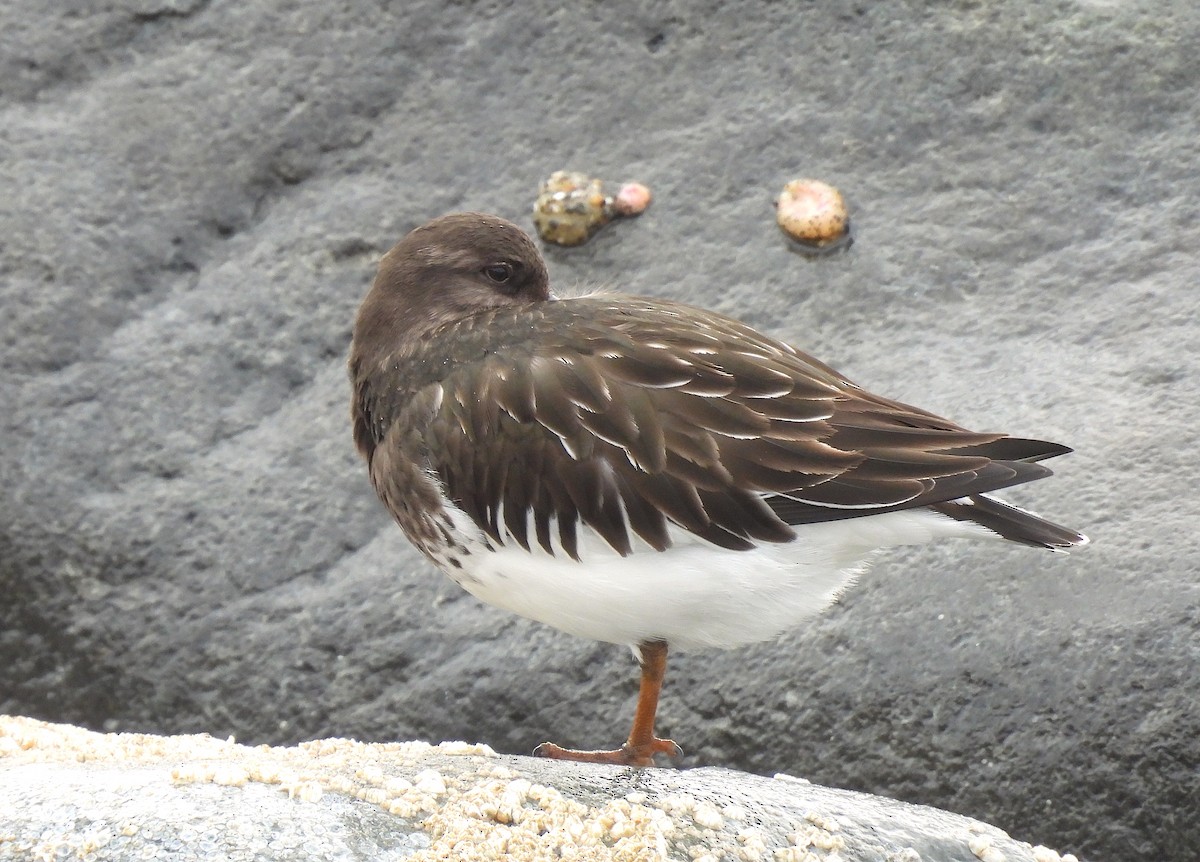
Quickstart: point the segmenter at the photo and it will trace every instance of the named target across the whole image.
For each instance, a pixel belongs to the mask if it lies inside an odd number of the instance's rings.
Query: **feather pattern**
[[[532,539],[545,551],[577,556],[576,526],[593,529],[617,554],[629,554],[634,536],[658,551],[670,546],[668,523],[722,548],[744,550],[760,542],[790,542],[797,526],[941,504],[1050,475],[1037,461],[1067,451],[1059,445],[967,430],[925,411],[868,393],[818,361],[723,315],[664,300],[611,295],[502,306],[443,324],[402,355],[387,356],[359,394],[355,438],[370,451],[380,445],[396,422],[420,432],[405,439],[405,456],[425,465],[447,495],[497,545],[510,541],[527,550]],[[952,518],[968,518],[984,509],[943,506],[937,510]],[[1034,542],[1061,547],[1071,530]]]

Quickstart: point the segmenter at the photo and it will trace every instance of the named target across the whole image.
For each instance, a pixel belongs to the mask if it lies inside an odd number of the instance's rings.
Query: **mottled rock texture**
[[[273,744],[338,734],[367,740],[467,738],[520,754],[542,741],[605,746],[623,739],[637,685],[624,650],[579,641],[479,605],[432,571],[405,543],[374,498],[350,443],[344,358],[353,314],[380,254],[408,228],[455,208],[489,210],[524,223],[539,181],[560,167],[649,184],[656,201],[641,218],[612,224],[584,248],[547,250],[557,284],[595,283],[717,307],[804,347],[871,388],[975,425],[1060,440],[1077,448],[1052,477],[1010,497],[1091,534],[1094,545],[1069,557],[970,542],[888,554],[835,609],[779,642],[733,652],[677,656],[669,669],[659,728],[683,744],[689,764],[788,774],[977,816],[1023,838],[1091,858],[1185,860],[1200,846],[1200,712],[1194,708],[1200,625],[1195,489],[1200,383],[1200,215],[1199,12],[1188,2],[602,4],[122,0],[70,3],[33,0],[0,8],[0,710],[105,729],[210,734]],[[847,194],[856,238],[848,253],[811,260],[792,253],[774,223],[771,198],[794,176],[823,178]]]
[[[496,754],[486,747],[457,743],[364,744],[341,739],[316,740],[294,747],[245,746],[205,736],[105,735],[24,718],[0,716],[0,860],[73,858],[119,862],[148,859],[193,860],[421,860],[556,862],[647,862],[651,860],[771,860],[793,862],[1077,862],[1046,847],[1016,841],[998,828],[955,814],[855,792],[825,788],[783,774],[768,778],[717,768],[681,771],[589,766]]]

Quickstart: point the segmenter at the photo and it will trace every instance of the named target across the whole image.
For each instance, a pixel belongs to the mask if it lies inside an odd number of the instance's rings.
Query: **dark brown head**
[[[369,342],[376,351],[384,347],[381,341],[395,343],[425,336],[443,324],[490,309],[510,305],[539,302],[549,299],[548,274],[540,253],[528,235],[512,223],[492,215],[477,213],[455,213],[434,220],[408,233],[382,259],[375,282],[359,310],[354,333],[354,352],[360,352]]]

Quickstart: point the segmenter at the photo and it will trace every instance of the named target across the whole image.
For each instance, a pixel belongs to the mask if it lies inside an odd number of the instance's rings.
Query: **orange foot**
[[[617,750],[578,750],[566,749],[549,742],[543,743],[535,748],[533,756],[580,762],[608,764],[640,767],[653,766],[655,754],[664,754],[673,760],[682,756],[682,750],[674,741],[652,737],[648,742],[632,745],[628,742]]]

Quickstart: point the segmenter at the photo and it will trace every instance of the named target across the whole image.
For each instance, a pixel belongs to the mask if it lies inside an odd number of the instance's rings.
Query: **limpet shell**
[[[850,222],[848,210],[842,194],[833,186],[816,179],[804,178],[788,182],[776,201],[776,220],[780,227],[791,239],[815,249],[826,250],[848,238]]]

